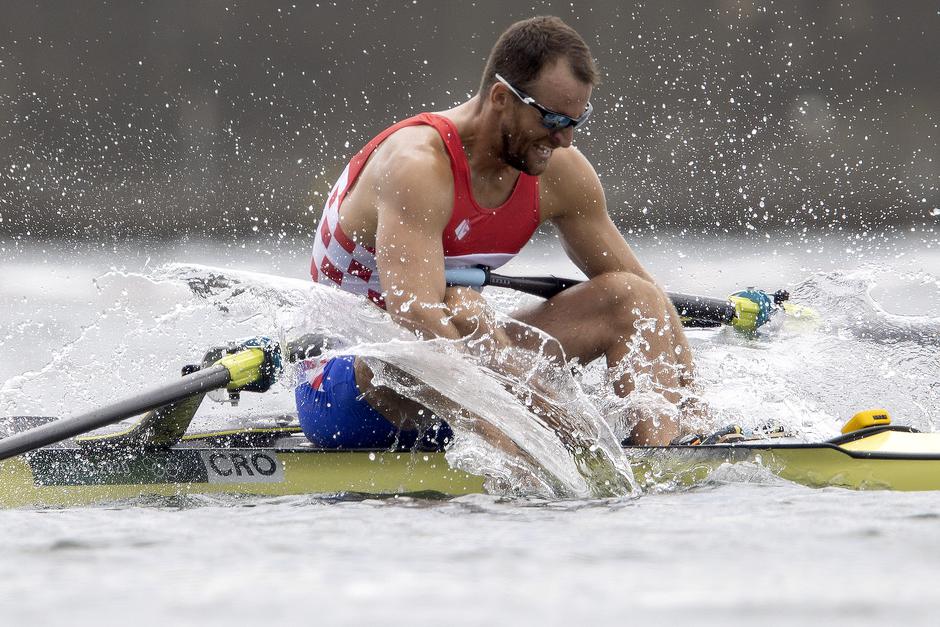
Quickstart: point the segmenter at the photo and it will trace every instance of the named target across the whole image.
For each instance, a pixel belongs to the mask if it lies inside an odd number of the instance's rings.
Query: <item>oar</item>
[[[728,300],[677,293],[667,294],[679,314],[688,326],[717,326],[729,324],[740,330],[750,332],[765,322],[769,316],[770,298],[775,306],[788,299],[786,291],[778,291],[771,296],[764,294],[767,299],[764,303],[757,302],[748,296],[736,296]],[[512,289],[545,298],[550,298],[567,289],[584,282],[576,279],[559,278],[554,276],[524,277],[507,276],[494,273],[485,267],[451,269],[446,271],[446,280],[449,285],[458,285],[479,288],[490,286]]]
[[[5,459],[74,437],[82,434],[209,391],[226,387],[232,390],[238,390],[258,381],[268,374],[263,372],[266,362],[265,350],[261,348],[251,348],[223,357],[212,366],[186,375],[171,383],[162,385],[99,409],[45,424],[0,440],[0,461]]]

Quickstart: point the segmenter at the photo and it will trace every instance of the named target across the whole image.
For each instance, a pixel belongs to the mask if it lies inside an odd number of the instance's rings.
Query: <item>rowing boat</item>
[[[305,439],[292,419],[192,433],[191,421],[207,391],[225,389],[235,398],[243,391],[265,392],[276,379],[283,357],[294,361],[316,355],[331,342],[326,337],[310,335],[288,343],[285,351],[265,337],[210,351],[199,365],[185,366],[181,378],[95,410],[63,419],[24,417],[3,421],[9,435],[0,440],[0,507],[80,505],[153,495],[162,496],[209,494],[276,496],[310,494],[358,493],[374,495],[429,494],[452,496],[485,491],[485,479],[450,466],[443,451],[341,450],[316,448]],[[864,412],[848,422],[842,436],[813,444],[782,438],[693,446],[623,447],[641,488],[665,484],[685,486],[700,482],[724,464],[748,463],[760,466],[790,481],[814,487],[839,487],[857,489],[940,490],[940,433],[920,433],[907,427],[891,425],[884,411]],[[750,334],[777,309],[795,317],[812,318],[805,308],[787,308],[786,293],[737,296],[728,301],[670,294],[685,322],[693,325],[726,324]],[[477,272],[458,281],[474,286],[498,285],[547,297],[573,282],[552,277],[516,278]],[[140,415],[134,426],[105,434],[91,432]]]
[[[0,506],[71,506],[150,496],[213,494],[271,496],[352,493],[375,495],[416,494],[454,496],[484,491],[484,478],[450,467],[442,451],[332,450],[313,447],[297,429],[280,420],[220,430],[188,433],[172,446],[135,449],[87,438],[74,439],[0,462]],[[836,487],[856,489],[940,490],[940,433],[921,433],[904,426],[877,423],[816,444],[772,439],[713,445],[624,448],[639,484],[646,489],[656,485],[690,486],[702,481],[724,464],[747,463],[762,467],[784,479],[812,487]],[[20,428],[29,428],[47,419],[20,418]]]

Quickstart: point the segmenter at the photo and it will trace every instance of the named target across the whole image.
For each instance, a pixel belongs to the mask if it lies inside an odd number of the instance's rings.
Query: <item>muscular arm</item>
[[[548,217],[559,229],[566,252],[575,264],[590,278],[609,272],[625,272],[633,274],[653,285],[660,293],[667,308],[668,316],[680,337],[685,342],[678,313],[665,292],[644,268],[610,218],[601,184],[594,169],[584,156],[575,149],[564,153],[564,159],[555,164],[557,169],[546,172],[550,198]]]
[[[406,326],[432,337],[458,338],[461,334],[449,319],[450,314],[444,303],[446,292],[443,251],[441,234],[450,218],[453,200],[452,176],[446,159],[428,147],[423,146],[406,150],[393,150],[382,156],[388,165],[384,170],[383,183],[377,190],[377,212],[376,251],[378,269],[388,311]]]
[[[464,288],[446,288],[442,234],[452,215],[454,192],[449,157],[437,146],[435,142],[428,144],[403,143],[400,148],[393,144],[379,156],[381,160],[373,164],[373,172],[382,173],[372,180],[377,217],[376,238],[377,263],[387,309],[399,323],[417,332],[424,338],[443,337],[452,339],[472,335],[487,335],[498,345],[507,345],[508,339],[478,293]]]
[[[573,148],[555,156],[561,157],[545,175],[548,200],[547,205],[548,217],[559,230],[565,250],[571,260],[590,278],[607,272],[630,272],[650,282],[655,282],[643,267],[609,216],[601,184],[593,168],[584,156]]]

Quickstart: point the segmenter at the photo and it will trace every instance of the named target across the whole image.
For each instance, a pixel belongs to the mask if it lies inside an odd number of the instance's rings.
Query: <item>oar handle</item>
[[[79,415],[51,422],[18,434],[0,440],[0,461],[17,455],[68,439],[141,413],[211,390],[225,387],[231,379],[230,370],[222,365],[216,365],[184,376],[180,379],[150,390],[146,392]]]
[[[550,298],[571,287],[580,284],[582,280],[561,278],[551,276],[529,277],[515,277],[496,274],[484,267],[450,269],[446,271],[445,277],[448,284],[479,288],[490,286],[512,289],[544,298]],[[735,306],[728,300],[668,292],[668,296],[681,317],[717,324],[730,324],[735,316]]]

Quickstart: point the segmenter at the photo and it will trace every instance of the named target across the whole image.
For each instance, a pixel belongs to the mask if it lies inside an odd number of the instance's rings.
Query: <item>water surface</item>
[[[782,481],[757,466],[725,467],[700,487],[605,499],[477,496],[449,500],[395,499],[373,500],[336,496],[225,500],[198,498],[139,501],[84,508],[1,511],[0,568],[4,619],[10,624],[142,624],[320,623],[353,624],[380,620],[421,624],[648,622],[655,624],[792,624],[798,620],[824,624],[926,624],[931,614],[940,514],[934,495],[809,489]],[[819,309],[825,322],[815,329],[777,327],[758,340],[745,340],[726,330],[692,332],[704,396],[721,414],[751,425],[774,418],[807,439],[831,436],[855,410],[886,405],[898,422],[936,429],[940,402],[940,252],[917,235],[882,239],[780,237],[778,241],[694,239],[680,236],[639,239],[634,246],[653,273],[672,290],[719,295],[747,285],[790,289],[795,299]],[[305,244],[229,246],[193,242],[174,246],[131,243],[106,249],[57,243],[5,250],[0,288],[0,347],[10,358],[0,364],[0,414],[66,414],[176,376],[181,363],[197,360],[206,347],[235,337],[293,329],[333,315],[289,300],[305,293]],[[242,286],[198,298],[181,276],[206,271],[205,263],[242,280]],[[506,271],[571,273],[545,240]],[[244,402],[237,410],[248,414],[290,407],[289,387]],[[586,397],[602,408],[600,383],[588,371],[579,381]],[[497,292],[490,296],[497,308],[510,308],[517,296]],[[212,406],[199,418],[208,424],[230,414]]]

